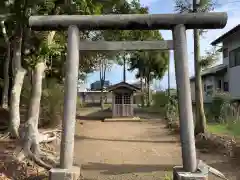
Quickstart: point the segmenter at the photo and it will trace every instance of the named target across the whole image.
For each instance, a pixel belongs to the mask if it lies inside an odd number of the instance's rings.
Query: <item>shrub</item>
[[[59,83],[57,80],[53,79],[44,79],[43,81],[42,94],[41,101],[41,105],[39,121],[39,126],[42,127],[55,127],[61,123],[61,121],[63,114],[64,93],[64,85]],[[28,106],[31,94],[31,84],[28,78],[25,78],[22,90],[21,97],[21,105],[26,107]],[[78,96],[77,98],[77,107],[81,107],[83,106],[82,102]]]
[[[240,130],[239,132],[240,126],[240,109],[239,102],[235,101],[236,102],[232,101],[230,95],[226,93],[218,93],[214,96],[213,101],[213,102],[211,106],[211,112],[214,116],[216,121],[222,124],[225,124],[228,130],[229,130],[235,135],[240,135]]]
[[[41,102],[41,113],[40,118],[39,125],[42,126],[54,127],[60,124],[61,118],[63,114],[64,93],[64,89],[63,85],[58,83],[54,80],[48,80],[44,82],[43,88]]]
[[[166,113],[166,117],[170,122],[178,120],[178,101],[175,96],[170,96],[168,100],[168,102],[165,107]]]
[[[45,86],[43,89],[41,103],[41,112],[40,121],[39,121],[41,126],[54,127],[55,127],[61,123],[62,118],[63,114],[64,102],[64,84],[59,84],[56,80],[52,79],[46,81]],[[82,102],[79,96],[77,96],[77,108],[83,106]]]
[[[153,96],[153,106],[158,107],[165,107],[168,102],[168,97],[166,93],[164,92],[156,92]]]
[[[215,121],[220,122],[224,119],[225,119],[224,117],[222,120],[223,111],[225,111],[227,107],[228,107],[231,102],[231,98],[229,94],[227,93],[220,92],[216,92],[213,97],[212,103],[209,109],[208,114],[209,117],[214,118]]]

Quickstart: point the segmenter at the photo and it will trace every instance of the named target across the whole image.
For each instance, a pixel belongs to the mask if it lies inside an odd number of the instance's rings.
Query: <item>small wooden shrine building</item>
[[[138,91],[141,89],[133,85],[129,84],[125,82],[120,82],[120,83],[113,85],[108,88],[109,91],[112,92],[112,117],[132,117],[134,116],[133,98],[134,92]]]

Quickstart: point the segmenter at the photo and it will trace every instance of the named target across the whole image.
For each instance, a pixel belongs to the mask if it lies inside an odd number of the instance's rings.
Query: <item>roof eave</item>
[[[212,42],[211,45],[214,46],[222,42],[223,42],[223,40],[227,38],[233,34],[239,31],[240,31],[240,25],[238,25],[236,26],[221,36]]]
[[[118,83],[114,85],[109,87],[108,90],[109,91],[113,91],[118,88],[118,86],[124,85],[124,83],[127,87],[128,88],[132,90],[133,91],[139,91],[140,89],[140,88],[125,82],[121,82],[119,83]]]

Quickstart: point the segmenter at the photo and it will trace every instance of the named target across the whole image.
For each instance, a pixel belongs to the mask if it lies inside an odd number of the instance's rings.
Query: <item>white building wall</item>
[[[230,95],[234,98],[240,98],[240,80],[239,82],[240,74],[240,66],[236,66],[231,68],[228,67],[228,75],[226,75],[225,79],[228,80],[229,84],[229,91]],[[240,47],[240,32],[234,34],[226,40],[223,43],[223,48],[228,48],[228,52],[229,52],[239,47]],[[224,58],[223,61],[225,63],[229,63],[229,55],[228,58]]]
[[[207,96],[207,91],[208,91],[210,90],[204,91],[204,86],[212,86],[212,90],[214,91],[215,87],[215,80],[213,76],[211,76],[204,78],[202,81],[202,89],[204,102],[210,102],[212,98],[212,96],[208,95]],[[190,83],[191,93],[191,98],[194,103],[195,101],[195,81],[191,81]]]

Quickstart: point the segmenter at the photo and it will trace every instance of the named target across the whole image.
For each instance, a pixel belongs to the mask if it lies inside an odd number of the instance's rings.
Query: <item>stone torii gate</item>
[[[97,43],[91,42],[79,43],[79,30],[138,30],[154,30],[159,29],[172,31],[173,37],[177,90],[179,102],[180,135],[182,151],[183,168],[174,168],[174,179],[179,179],[184,177],[184,179],[205,179],[207,175],[198,170],[195,145],[193,116],[192,109],[189,78],[188,71],[188,58],[186,32],[187,29],[211,29],[224,28],[227,22],[227,13],[192,13],[190,14],[142,14],[120,15],[64,15],[42,16],[30,16],[29,21],[30,29],[39,31],[68,29],[68,36],[67,59],[64,104],[64,109],[63,128],[61,144],[60,165],[60,169],[52,169],[50,177],[53,180],[63,180],[67,174],[74,178],[74,170],[72,170],[73,160],[74,137],[75,121],[76,109],[77,87],[79,56],[79,49],[84,50],[101,50],[101,47],[107,47],[111,50],[118,50],[121,48],[131,50],[135,42],[124,44],[126,42],[116,43],[111,47],[107,45],[112,42],[101,42],[101,46]],[[146,42],[142,44],[136,43],[135,46],[139,46],[142,49],[156,49],[157,45],[170,49],[166,42],[148,43]]]

